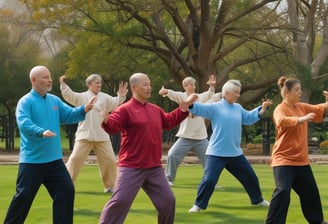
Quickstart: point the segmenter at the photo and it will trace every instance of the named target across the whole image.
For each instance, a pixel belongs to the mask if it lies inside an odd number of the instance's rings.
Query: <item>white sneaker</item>
[[[220,185],[216,185],[215,188],[215,189],[224,190],[224,187]]]
[[[268,201],[264,200],[262,202],[255,204],[258,206],[269,207],[270,205],[270,203]]]
[[[192,205],[194,206],[190,209],[189,210],[188,212],[191,213],[199,213],[201,209],[201,208],[196,205]]]
[[[169,186],[174,186],[174,183],[170,181],[168,181]]]

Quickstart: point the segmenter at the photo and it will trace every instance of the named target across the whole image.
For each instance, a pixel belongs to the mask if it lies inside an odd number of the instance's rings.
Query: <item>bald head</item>
[[[48,92],[52,90],[52,81],[51,74],[47,67],[39,65],[34,67],[33,67],[30,72],[30,78],[32,86],[33,89],[43,96],[44,95]]]
[[[130,86],[137,84],[141,82],[141,80],[146,79],[148,79],[148,75],[147,75],[143,73],[133,73],[135,74],[131,75],[129,80]]]
[[[139,101],[143,103],[150,97],[151,89],[150,81],[148,75],[147,75],[143,73],[133,73],[135,74],[131,75],[129,81],[131,90],[134,97],[135,98]]]
[[[50,74],[50,72],[47,67],[40,65],[33,67],[30,72],[30,77],[31,81],[34,76],[34,78],[39,77],[43,74],[48,73]]]

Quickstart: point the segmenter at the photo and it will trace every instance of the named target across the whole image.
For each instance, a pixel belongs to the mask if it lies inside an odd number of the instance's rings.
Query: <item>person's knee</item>
[[[276,187],[274,194],[275,194],[280,197],[286,199],[290,198],[290,190],[289,190],[286,188],[282,188],[278,187],[277,189]]]
[[[64,185],[66,186],[62,188],[60,192],[61,192],[63,198],[68,198],[66,199],[73,198],[74,198],[75,193],[75,189],[73,183],[71,184]]]
[[[157,209],[160,214],[162,213],[166,213],[171,210],[175,208],[175,206],[176,200],[174,195],[172,194],[167,194],[169,195],[165,195],[164,200],[157,205],[156,206]]]

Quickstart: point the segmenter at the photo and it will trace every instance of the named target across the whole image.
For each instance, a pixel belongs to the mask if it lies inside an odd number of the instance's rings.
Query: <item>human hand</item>
[[[159,91],[159,95],[161,95],[162,96],[167,94],[168,92],[167,88],[166,90],[164,86],[163,85]]]
[[[259,115],[262,116],[266,110],[267,110],[270,105],[272,105],[272,100],[270,99],[268,99],[262,102],[262,107],[260,111],[259,110]]]
[[[325,97],[326,102],[328,102],[328,91],[324,90],[323,93],[323,94]]]
[[[304,116],[302,117],[299,117],[297,121],[299,122],[297,123],[309,122],[313,121],[314,118],[316,114],[314,113],[309,113]]]
[[[59,77],[59,80],[60,84],[65,84],[64,80],[68,77],[65,75],[63,75]]]
[[[126,95],[128,92],[128,83],[126,82],[121,81],[119,84],[119,89],[117,93],[117,95],[122,96],[126,96]]]
[[[89,99],[89,100],[85,106],[85,111],[86,113],[90,111],[93,107],[96,101],[97,101],[97,97],[95,96],[93,96],[93,97]]]
[[[262,108],[265,112],[267,110],[270,105],[272,105],[272,100],[270,99],[268,99],[262,102]]]
[[[179,104],[180,108],[184,111],[187,111],[189,106],[193,104],[198,98],[198,95],[194,93],[192,94],[190,94],[186,100],[179,102]]]
[[[52,137],[56,136],[56,133],[49,131],[51,130],[48,130],[44,131],[42,135],[44,136],[42,137]]]
[[[207,84],[211,87],[215,87],[216,83],[216,76],[213,74],[212,73],[209,77],[208,82],[207,80]]]

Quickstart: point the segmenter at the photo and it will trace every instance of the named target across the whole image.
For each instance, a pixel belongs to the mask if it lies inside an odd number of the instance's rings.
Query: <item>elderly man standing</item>
[[[16,184],[16,192],[9,207],[4,223],[7,224],[19,224],[24,223],[34,199],[42,183],[49,193],[53,201],[53,224],[73,224],[74,193],[74,186],[68,172],[62,159],[62,151],[60,139],[60,123],[66,124],[79,122],[85,118],[85,114],[92,109],[95,99],[90,97],[90,100],[83,105],[73,108],[64,103],[59,97],[48,93],[52,88],[52,81],[51,74],[47,67],[43,66],[34,66],[30,72],[30,78],[32,86],[32,90],[21,98],[17,104],[16,113],[17,124],[20,131],[20,144],[19,167]]]
[[[104,207],[100,218],[99,223],[104,224],[122,224],[127,216],[130,206],[141,187],[149,197],[157,210],[159,224],[173,224],[175,215],[175,197],[169,186],[161,163],[162,149],[162,130],[172,129],[176,126],[188,116],[187,106],[182,106],[168,113],[158,106],[148,102],[151,91],[150,81],[147,75],[142,73],[135,73],[130,78],[130,86],[133,96],[128,102],[120,106],[104,119],[102,126],[106,132],[112,134],[122,132],[122,141],[119,155],[118,174],[116,186],[112,197]]]
[[[78,106],[83,104],[93,97],[97,97],[97,101],[94,106],[94,110],[87,115],[85,120],[79,123],[76,133],[74,148],[66,164],[68,170],[74,183],[89,153],[93,150],[96,155],[99,167],[99,170],[104,187],[104,192],[112,193],[116,179],[116,160],[110,140],[109,135],[100,127],[103,120],[103,113],[107,114],[113,110],[126,99],[127,89],[127,83],[120,83],[117,97],[113,97],[105,93],[101,92],[102,80],[101,76],[97,74],[92,74],[87,77],[86,82],[88,89],[87,91],[79,93],[72,91],[70,87],[64,82],[66,76],[60,76],[60,86],[61,92],[65,100],[74,106]]]

